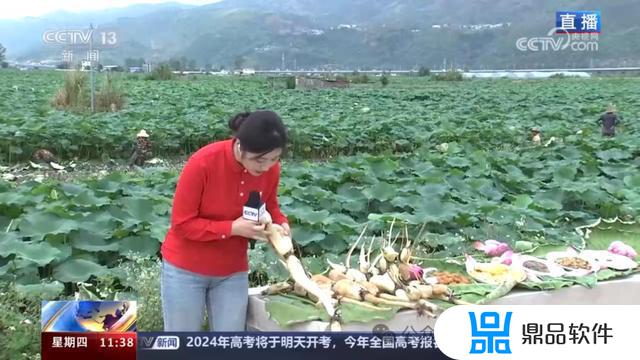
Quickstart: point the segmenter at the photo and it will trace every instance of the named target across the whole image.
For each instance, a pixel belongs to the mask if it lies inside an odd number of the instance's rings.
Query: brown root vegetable
[[[411,268],[408,264],[404,263],[400,263],[398,266],[398,270],[399,276],[402,281],[407,282],[411,280]]]
[[[417,287],[413,286],[406,286],[405,289],[406,294],[410,301],[417,301],[421,299],[422,299],[422,295],[420,291]]]
[[[315,282],[316,284],[320,285],[330,283],[333,281],[331,279],[323,275],[319,274],[315,275],[312,275],[311,280]]]
[[[298,283],[296,282],[295,284],[294,282],[293,293],[299,296],[303,297],[307,296],[308,292]]]
[[[394,263],[394,264],[389,265],[387,273],[389,274],[389,276],[396,285],[396,287],[402,288],[403,284],[398,266]]]
[[[344,279],[348,279],[346,275],[338,270],[334,269],[333,269],[329,272],[329,276],[328,276],[331,281],[336,282]]]
[[[451,294],[451,291],[448,286],[440,284],[434,284],[436,285],[432,285],[432,291],[434,296],[448,295]]]
[[[378,297],[368,292],[365,286],[354,282],[350,280],[346,279],[335,283],[332,288],[334,294],[338,296],[342,302],[346,298],[358,301],[365,301],[375,305],[392,306],[417,310],[421,315],[426,314],[433,315],[432,313],[438,307],[422,299],[414,302],[390,294],[380,293]]]
[[[370,282],[367,281],[359,283],[367,290],[367,292],[375,296],[380,292],[379,288],[374,284]]]
[[[290,283],[286,282],[282,282],[274,284],[273,284],[261,292],[261,295],[273,295],[291,291],[292,290],[292,286]]]
[[[286,259],[288,255],[293,253],[293,243],[291,237],[284,235],[284,230],[279,224],[267,223],[265,229],[269,240],[275,250],[276,250],[277,254]]]
[[[301,262],[294,255],[289,255],[286,260],[287,268],[293,280],[306,290],[307,292],[316,296],[330,316],[334,316],[336,311],[333,305],[331,297],[326,294],[317,284],[307,277],[306,272],[303,267]]]
[[[351,298],[346,297],[342,297],[339,301],[342,302],[349,303],[364,307],[368,309],[375,310],[391,310],[391,308],[387,307],[385,307],[377,306],[368,302],[360,300],[356,300]]]
[[[339,297],[345,297],[357,300],[363,300],[363,293],[367,292],[363,286],[349,279],[344,279],[335,283],[332,288],[333,292]]]
[[[395,293],[396,297],[404,301],[410,301],[410,300],[405,290],[401,289],[399,289],[395,291]]]
[[[382,299],[393,302],[400,303],[410,303],[409,299],[408,298],[396,295],[384,293],[381,293],[377,296],[381,299]]]
[[[381,291],[389,293],[394,293],[396,286],[394,282],[390,277],[388,273],[383,274],[385,275],[375,275],[370,278],[369,282],[375,285]]]
[[[474,304],[457,298],[451,295],[441,295],[435,298],[445,301],[450,302],[457,305],[474,305]]]
[[[318,286],[328,297],[332,297],[333,293],[331,289],[333,283],[331,282],[327,282],[329,283],[318,284]],[[313,294],[307,293],[308,294],[306,296],[310,299],[315,302],[319,302],[319,298]]]
[[[367,276],[358,270],[354,269],[348,269],[346,273],[347,278],[356,282],[362,282],[367,281]]]
[[[378,268],[382,274],[386,273],[388,269],[388,264],[384,256],[381,256],[377,265]]]
[[[331,268],[337,272],[341,273],[345,273],[347,271],[347,267],[342,264],[336,264],[331,261],[327,259],[327,263],[329,264]]]
[[[428,299],[432,297],[433,295],[433,287],[430,285],[420,285],[417,287],[420,293],[422,299]]]
[[[419,300],[418,301],[418,309],[424,309],[426,314],[433,317],[435,312],[438,310],[438,306],[430,302],[423,299]]]
[[[397,258],[399,254],[398,253],[391,245],[388,245],[382,249],[383,253],[383,257],[385,258],[387,262],[394,262]]]
[[[403,263],[408,264],[412,256],[411,249],[406,247],[402,249],[400,255],[400,261]]]
[[[404,301],[395,297],[391,295],[382,293],[380,297],[376,297],[369,294],[365,294],[364,300],[373,304],[391,306],[417,310],[420,315],[426,314],[430,316],[434,316],[432,309],[437,309],[436,305],[420,300],[416,302]]]

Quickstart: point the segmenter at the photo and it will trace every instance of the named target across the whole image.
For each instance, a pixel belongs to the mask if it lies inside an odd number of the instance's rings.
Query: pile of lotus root
[[[324,309],[331,318],[330,330],[340,331],[340,303],[350,303],[376,310],[389,310],[393,307],[416,310],[419,315],[433,316],[438,307],[428,299],[446,300],[459,304],[465,303],[454,298],[447,285],[429,283],[423,269],[419,266],[411,263],[412,257],[411,241],[408,236],[408,231],[405,226],[403,245],[398,252],[394,247],[400,233],[391,242],[394,220],[388,234],[388,239],[382,238],[379,253],[373,260],[371,258],[375,236],[371,240],[367,250],[364,242],[360,249],[358,265],[353,268],[350,259],[354,250],[363,238],[367,227],[362,230],[359,237],[348,252],[344,263],[338,264],[328,261],[331,268],[327,275],[310,275],[303,267],[302,263],[293,253],[292,239],[284,234],[284,230],[278,224],[268,223],[266,227],[268,239],[286,267],[293,281],[273,284],[264,291],[263,296],[289,292],[311,299]]]

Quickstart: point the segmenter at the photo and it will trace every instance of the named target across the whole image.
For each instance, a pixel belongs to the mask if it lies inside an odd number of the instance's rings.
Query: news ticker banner
[[[307,360],[319,359],[326,360],[328,355],[352,360],[363,359],[371,360],[384,359],[401,354],[421,356],[427,355],[434,360],[447,359],[437,348],[432,331],[407,331],[403,333],[384,332],[352,333],[348,332],[330,333],[298,332],[237,332],[233,333],[217,332],[136,332],[137,310],[136,302],[131,301],[44,301],[41,307],[41,347],[43,360],[105,359],[116,360],[149,359],[187,359],[191,360],[208,359],[218,356],[255,360],[257,355],[262,360],[303,357]]]
[[[220,332],[133,332],[125,333],[42,333],[42,360],[57,359],[102,359],[125,360],[133,359],[148,360],[194,360],[219,358],[224,359],[231,358],[245,360],[278,360],[294,358],[303,358],[307,360],[325,360],[329,357],[337,359],[361,360],[384,360],[399,356],[413,356],[438,360],[450,359],[440,352],[435,345],[433,332],[407,334],[395,333],[352,333],[348,332],[328,333],[300,332],[236,332],[232,333]]]
[[[503,359],[578,358],[582,360],[610,357],[618,360],[635,359],[634,346],[637,341],[637,327],[640,322],[640,305],[616,305],[570,306],[543,305],[535,306],[520,305],[512,306],[455,306],[444,311],[437,319],[435,331],[355,333],[275,332],[135,332],[135,302],[122,302],[71,301],[44,303],[42,314],[42,360],[73,359],[110,359],[114,360],[207,359],[217,356],[224,356],[254,360],[257,355],[263,360],[302,357],[306,360],[323,359],[329,357],[373,360],[406,355],[434,359]]]
[[[138,360],[160,360],[181,359],[200,360],[218,358],[222,359],[271,360],[294,359],[315,360],[339,359],[360,360],[385,360],[404,356],[442,360],[449,359],[437,349],[432,332],[416,333],[389,333],[313,332],[249,332],[227,333],[220,332],[196,333],[147,333],[139,332],[138,337]]]

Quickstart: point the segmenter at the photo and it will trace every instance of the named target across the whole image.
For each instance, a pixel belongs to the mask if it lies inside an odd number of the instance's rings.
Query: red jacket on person
[[[232,150],[233,138],[204,146],[192,155],[185,165],[179,178],[173,202],[170,228],[161,247],[161,252],[164,259],[173,265],[186,270],[208,276],[227,276],[239,271],[248,271],[248,239],[230,234],[233,221],[242,215],[242,209],[251,191],[259,191],[275,224],[280,224],[288,222],[278,206],[277,193],[280,176],[280,166],[278,162],[265,173],[257,177],[250,174],[235,160]]]

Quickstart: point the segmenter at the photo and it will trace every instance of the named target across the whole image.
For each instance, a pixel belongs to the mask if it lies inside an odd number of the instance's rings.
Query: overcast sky
[[[154,3],[177,2],[197,5],[201,5],[216,2],[221,0],[0,0],[0,19],[17,19],[29,16],[40,16],[52,12],[62,10],[78,12],[111,8],[124,7],[135,4],[148,3]]]

